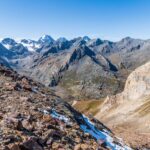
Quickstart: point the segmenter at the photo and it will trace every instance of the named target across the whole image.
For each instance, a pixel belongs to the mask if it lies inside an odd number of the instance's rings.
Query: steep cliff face
[[[128,136],[126,138],[134,145],[141,144],[141,142],[144,146],[145,144],[149,143],[150,139],[150,87],[150,62],[149,62],[144,65],[138,68],[130,74],[126,82],[124,91],[121,93],[115,96],[109,97],[106,98],[104,102],[100,107],[99,111],[96,115],[97,118],[103,120],[106,124],[112,128],[117,129],[118,132],[118,127],[120,128],[119,131],[121,133],[126,133],[122,135],[124,136]],[[132,135],[133,136],[137,137],[137,139],[135,138],[131,140]],[[133,135],[133,131],[135,131],[135,135]],[[131,133],[127,135],[126,134],[127,132]],[[133,140],[136,139],[136,142]],[[147,146],[150,147],[150,145]]]
[[[147,96],[150,96],[150,62],[149,62],[144,65],[138,68],[130,74],[126,82],[125,89],[123,93],[125,99],[130,100],[137,100],[142,98],[142,99]]]

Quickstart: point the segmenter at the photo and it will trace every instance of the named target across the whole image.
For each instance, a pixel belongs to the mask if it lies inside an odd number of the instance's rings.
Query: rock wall
[[[126,82],[125,87],[123,94],[125,99],[130,100],[137,100],[143,98],[147,96],[150,96],[150,62],[147,63],[138,68],[130,74]]]

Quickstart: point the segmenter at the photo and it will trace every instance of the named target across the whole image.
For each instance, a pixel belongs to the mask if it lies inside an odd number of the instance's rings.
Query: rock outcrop
[[[130,74],[126,82],[124,91],[120,94],[111,97],[107,97],[103,104],[100,107],[100,111],[96,115],[96,117],[104,121],[107,125],[117,129],[118,127],[125,128],[126,128],[126,131],[121,131],[125,133],[125,134],[130,131],[131,132],[131,136],[133,135],[131,131],[133,131],[137,133],[133,136],[135,136],[136,142],[130,141],[130,142],[138,145],[142,144],[146,146],[148,143],[147,148],[150,148],[150,145],[148,144],[150,140],[150,88],[150,62],[149,62],[144,65],[138,68]],[[131,140],[129,134],[126,138]],[[141,136],[146,138],[142,140]]]
[[[126,82],[125,87],[123,94],[124,95],[124,99],[130,100],[134,100],[136,101],[142,99],[146,97],[150,97],[150,62],[149,62],[144,65],[138,68],[130,74]]]

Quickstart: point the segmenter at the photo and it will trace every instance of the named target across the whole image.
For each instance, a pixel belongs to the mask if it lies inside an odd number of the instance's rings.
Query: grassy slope
[[[93,116],[96,115],[96,114],[99,110],[100,105],[103,103],[103,99],[101,100],[86,100],[78,101],[74,106],[77,110],[81,110],[79,111],[85,114],[92,114]]]

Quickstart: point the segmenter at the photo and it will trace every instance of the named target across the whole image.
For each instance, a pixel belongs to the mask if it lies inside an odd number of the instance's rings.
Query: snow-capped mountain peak
[[[88,36],[84,36],[83,39],[83,40],[87,42],[91,40]]]
[[[54,40],[51,36],[47,35],[43,35],[38,41],[40,43],[48,43],[49,44],[54,42]]]
[[[32,52],[37,50],[36,49],[40,48],[40,44],[39,44],[35,41],[28,39],[29,40],[23,39],[19,42],[30,51]]]
[[[11,47],[17,44],[15,40],[10,38],[4,38],[1,42],[1,43],[5,48],[10,49],[11,49]]]

